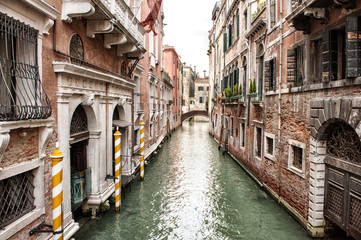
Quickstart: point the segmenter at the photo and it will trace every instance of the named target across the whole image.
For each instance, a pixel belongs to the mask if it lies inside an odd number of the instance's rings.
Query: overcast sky
[[[208,76],[209,65],[207,53],[209,41],[208,38],[208,32],[212,26],[211,16],[214,5],[217,0],[163,0],[163,9],[165,17],[164,22],[167,24],[164,28],[165,35],[164,40],[164,44],[167,45],[174,46],[177,52],[182,57],[182,62],[186,62],[186,65],[197,65],[197,70],[203,78],[203,70],[206,70]]]

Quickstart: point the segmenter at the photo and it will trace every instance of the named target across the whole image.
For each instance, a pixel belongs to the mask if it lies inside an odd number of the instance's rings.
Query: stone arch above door
[[[322,135],[327,125],[324,124],[325,122],[332,123],[331,119],[340,119],[344,121],[350,125],[357,133],[360,138],[361,136],[361,98],[331,98],[329,99],[323,99],[311,100],[311,110],[310,114],[311,136],[316,139],[321,140],[325,140],[326,136]]]

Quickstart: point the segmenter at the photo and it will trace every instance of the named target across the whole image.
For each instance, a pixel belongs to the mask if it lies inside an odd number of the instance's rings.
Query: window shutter
[[[274,90],[276,89],[277,79],[277,58],[275,58],[277,57],[273,58],[273,65],[272,80],[272,89],[270,90]]]
[[[293,85],[294,85],[296,78],[296,50],[295,48],[293,49],[289,49],[287,52],[287,82]]]
[[[224,89],[225,76],[222,81],[221,79],[221,90],[223,93]]]
[[[265,91],[269,91],[270,89],[270,87],[271,83],[270,83],[272,80],[271,65],[271,61],[265,61],[264,68],[264,78],[265,86],[264,84],[265,90]]]
[[[232,91],[233,91],[233,74],[231,71],[230,76],[230,81],[229,82],[231,83],[229,84]]]
[[[239,27],[240,24],[239,19],[240,21],[239,17],[240,17],[238,13],[237,18],[237,28],[236,26],[237,32],[237,37],[239,37],[239,33],[240,25]]]
[[[230,25],[229,28],[229,48],[232,44],[232,25]]]
[[[223,44],[224,52],[228,51],[227,50],[227,34],[225,31],[224,35]]]
[[[361,36],[358,34],[361,34],[361,27],[360,18],[356,16],[351,16],[353,17],[348,17],[346,23],[346,76],[351,78],[358,77],[361,75]]]
[[[234,85],[238,84],[239,80],[239,70],[237,69],[235,70],[234,71],[234,77],[235,81],[234,79]]]
[[[323,67],[322,78],[323,82],[328,82],[332,80],[337,80],[337,31],[327,31],[323,33],[322,39],[323,43],[322,48],[322,53],[323,59],[322,63]]]

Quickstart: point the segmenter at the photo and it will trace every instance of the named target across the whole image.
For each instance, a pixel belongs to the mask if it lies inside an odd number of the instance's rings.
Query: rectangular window
[[[134,130],[134,139],[133,144],[134,146],[138,146],[138,142],[139,136],[138,137],[139,131],[140,130]]]
[[[241,139],[240,140],[240,144],[241,148],[244,148],[245,146],[245,123],[243,123],[245,122],[241,123],[241,128],[240,126],[241,131],[240,135]]]
[[[345,78],[346,70],[346,54],[345,50],[346,40],[346,35],[345,30],[343,27],[342,29],[332,30],[328,32],[324,32],[322,38],[323,60],[322,64],[323,68],[322,78],[324,82],[333,81]]]
[[[240,23],[239,13],[237,16],[237,28],[236,29],[237,33],[237,37],[239,37],[239,34],[240,30],[239,32],[240,26],[239,27]]]
[[[231,124],[230,135],[233,136],[234,124],[234,119],[232,116],[231,120]]]
[[[37,50],[38,38],[38,31],[26,24],[8,16],[0,11],[0,68],[1,72],[0,77],[0,121],[38,119],[48,118],[51,114],[51,107],[50,102],[44,90],[39,75]]]
[[[0,181],[0,206],[1,204],[0,213],[0,229],[1,229],[28,213],[34,209],[35,209],[34,200],[34,189],[35,187],[33,182],[34,176],[31,170]]]
[[[289,146],[288,166],[289,170],[298,175],[304,178],[305,177],[305,173],[304,150],[306,145],[303,143],[290,139],[288,140]]]
[[[207,91],[209,91],[209,87],[207,87]]]
[[[199,103],[203,103],[203,97],[199,97]]]
[[[274,58],[270,60],[265,62],[265,91],[272,91],[276,89],[277,77],[277,63],[276,58]]]
[[[151,140],[153,137],[153,124],[150,124],[149,133]]]
[[[203,86],[199,86],[198,89],[198,91],[204,91],[204,90]]]
[[[255,145],[255,155],[256,157],[261,158],[262,150],[262,128],[256,127]]]
[[[274,134],[266,133],[265,131],[264,136],[265,134],[265,139],[264,154],[266,158],[274,161],[276,160],[275,157],[275,136]]]
[[[232,29],[233,27],[230,23],[229,27],[228,31],[229,29],[229,37],[228,41],[229,39],[228,48],[231,46],[232,46],[233,42],[233,36]]]
[[[266,142],[267,146],[266,150],[267,154],[273,155],[273,139],[269,137],[266,137]]]

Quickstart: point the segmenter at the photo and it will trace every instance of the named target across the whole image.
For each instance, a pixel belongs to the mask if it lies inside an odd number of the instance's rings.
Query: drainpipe
[[[282,96],[281,92],[282,86],[282,72],[283,62],[282,64],[283,58],[283,9],[283,0],[280,0],[280,17],[281,21],[280,28],[280,48],[279,67],[279,79],[278,83],[279,87],[278,104],[278,148],[280,151],[281,147],[281,104]],[[278,194],[280,197],[281,187],[281,167],[279,162],[278,165],[278,176],[279,180],[278,187]]]

